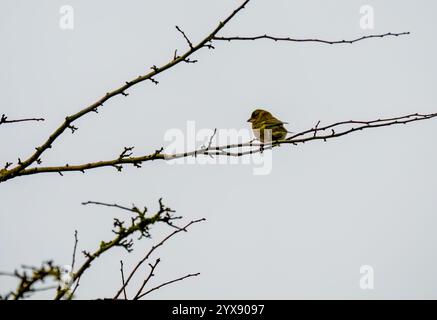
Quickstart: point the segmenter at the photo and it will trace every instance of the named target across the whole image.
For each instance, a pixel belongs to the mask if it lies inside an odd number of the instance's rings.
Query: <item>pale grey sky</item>
[[[197,271],[202,275],[154,292],[149,298],[184,299],[258,298],[263,299],[324,298],[437,298],[436,177],[436,119],[398,127],[390,127],[355,133],[335,140],[276,149],[273,154],[273,171],[267,176],[254,176],[250,165],[169,165],[162,161],[145,163],[142,169],[126,167],[121,174],[108,167],[85,173],[49,174],[22,177],[0,184],[0,270],[11,270],[22,264],[37,264],[49,258],[60,264],[70,264],[74,229],[79,230],[79,250],[94,250],[101,240],[109,240],[113,216],[123,217],[125,213],[107,208],[81,206],[81,202],[91,200],[157,208],[158,197],[188,220],[204,217],[208,220],[169,242],[153,256],[162,258],[152,285]],[[378,1],[336,0],[279,1],[254,0],[219,34],[223,35],[271,35],[336,40],[353,38],[367,34],[410,31],[412,35],[396,38],[373,39],[349,45],[336,45],[260,42],[215,43],[216,50],[200,50],[194,57],[200,63],[180,65],[158,76],[159,86],[146,82],[134,87],[127,98],[117,97],[103,107],[98,115],[93,113],[78,121],[76,134],[65,133],[43,157],[43,164],[77,163],[113,158],[126,146],[135,146],[137,154],[149,153],[165,144],[164,135],[171,128],[185,130],[187,121],[195,121],[197,128],[248,128],[246,121],[254,108],[262,106],[289,123],[290,132],[310,128],[319,120],[326,124],[349,119],[362,120],[420,112],[436,112],[437,48],[435,37],[437,3],[430,1]],[[42,116],[46,122],[0,126],[0,163],[27,157],[59,124],[65,116],[79,110],[126,81],[170,60],[176,47],[181,52],[188,46],[173,26],[180,25],[195,43],[204,37],[241,2],[228,0],[144,1],[57,1],[3,0],[0,12],[0,37],[3,41],[0,56],[0,112],[12,118]],[[152,228],[153,239],[141,241],[130,255],[119,249],[98,260],[82,279],[77,296],[82,299],[111,296],[120,285],[119,260],[123,259],[127,270],[138,261],[147,249],[171,230],[161,225]],[[75,30],[59,29],[59,8],[66,4],[74,7]],[[375,30],[361,30],[359,7],[369,4],[375,9]],[[375,290],[360,290],[360,266],[372,265],[375,275]],[[1,292],[14,288],[11,280],[0,276]]]

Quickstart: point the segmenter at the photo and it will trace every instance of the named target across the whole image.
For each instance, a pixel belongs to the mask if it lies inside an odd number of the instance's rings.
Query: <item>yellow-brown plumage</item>
[[[283,125],[287,122],[283,122],[274,117],[270,112],[260,109],[256,109],[251,116],[247,121],[252,124],[252,129],[256,138],[262,142],[268,142],[280,140],[284,140],[288,132]]]

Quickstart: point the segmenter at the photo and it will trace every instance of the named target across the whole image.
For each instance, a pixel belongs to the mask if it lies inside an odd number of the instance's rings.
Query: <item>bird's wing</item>
[[[284,124],[288,124],[287,122],[283,122],[275,118],[271,118],[273,119],[268,119],[264,121],[264,124],[266,129],[271,128],[277,127],[278,126],[282,126]]]

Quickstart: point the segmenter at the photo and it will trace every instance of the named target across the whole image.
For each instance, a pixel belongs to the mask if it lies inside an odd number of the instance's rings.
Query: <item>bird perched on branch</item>
[[[251,118],[246,121],[252,123],[252,129],[256,138],[262,142],[268,142],[280,140],[284,140],[288,132],[283,125],[288,123],[287,122],[283,122],[274,117],[270,112],[261,109],[257,109],[251,114]]]

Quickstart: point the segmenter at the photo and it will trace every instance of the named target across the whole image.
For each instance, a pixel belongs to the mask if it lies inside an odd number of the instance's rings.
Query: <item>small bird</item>
[[[246,121],[252,123],[252,129],[256,138],[262,142],[269,142],[274,141],[286,139],[285,138],[288,132],[283,125],[288,123],[287,122],[283,122],[274,117],[270,112],[261,109],[257,109],[251,114],[251,118]],[[266,131],[271,129],[271,132]]]

